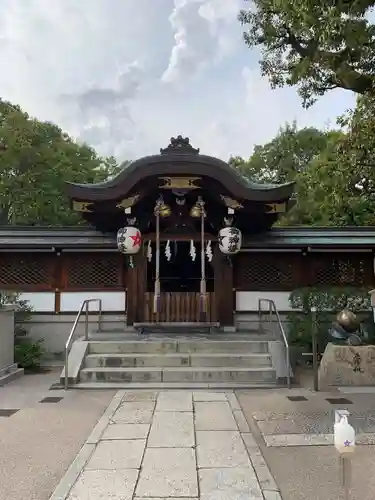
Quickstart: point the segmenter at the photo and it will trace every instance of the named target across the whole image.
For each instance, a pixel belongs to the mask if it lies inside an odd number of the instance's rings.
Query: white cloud
[[[193,144],[203,152],[227,159],[230,154],[249,155],[254,144],[271,139],[284,122],[298,119],[301,124],[324,126],[330,117],[333,121],[352,101],[350,93],[334,92],[309,111],[303,111],[298,97],[292,89],[271,91],[268,82],[260,78],[255,53],[247,49],[242,41],[242,29],[237,20],[237,13],[244,0],[82,0],[0,0],[0,56],[2,63],[0,78],[0,96],[20,105],[31,114],[57,122],[75,136],[87,140],[103,154],[114,154],[121,159],[129,159],[156,152],[167,144],[170,137],[179,134],[190,136]]]
[[[166,82],[183,82],[186,78],[190,78],[198,71],[203,68],[209,63],[223,55],[228,55],[234,47],[238,36],[233,36],[233,25],[237,18],[240,6],[241,0],[196,0],[174,0],[174,8],[169,18],[174,34],[175,44],[172,51],[168,67],[161,78]]]

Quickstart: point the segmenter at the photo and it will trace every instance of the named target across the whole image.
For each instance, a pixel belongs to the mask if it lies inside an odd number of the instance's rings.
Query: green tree
[[[287,85],[298,86],[304,107],[308,107],[320,96],[332,89],[339,88],[347,89],[359,94],[374,91],[375,73],[375,26],[365,18],[375,4],[375,1],[357,0],[301,0],[297,1],[283,0],[252,0],[252,9],[240,11],[239,20],[247,29],[244,35],[246,44],[250,47],[261,48],[261,73],[268,77],[273,88]]]
[[[375,100],[369,96],[361,96],[358,100],[356,108],[338,120],[343,130],[320,131],[314,128],[297,129],[295,124],[282,128],[274,139],[265,145],[255,147],[253,154],[247,162],[239,157],[231,158],[230,163],[250,180],[277,183],[291,181],[295,181],[295,206],[279,221],[277,225],[340,226],[356,226],[375,225]]]
[[[313,127],[304,128],[298,130],[296,123],[291,124],[287,124],[280,129],[276,137],[272,140],[264,145],[255,145],[253,153],[247,162],[239,157],[232,157],[228,162],[244,176],[251,180],[267,183],[283,183],[295,180],[297,174],[305,170],[312,160],[320,155],[328,146],[330,142],[335,141],[340,132],[330,131],[321,131]]]
[[[358,226],[375,225],[375,99],[368,96],[363,96],[358,99],[356,108],[340,119],[340,123],[347,129],[347,133],[329,147],[317,158],[310,163],[307,169],[296,177],[297,204],[285,218],[284,223],[293,224],[340,226],[354,225]]]
[[[101,159],[92,148],[85,144],[77,144],[57,126],[48,122],[42,122],[30,117],[18,107],[0,99],[0,224],[35,225],[68,225],[81,223],[81,218],[70,209],[69,203],[64,191],[65,181],[88,183],[100,182],[117,173],[118,167],[114,158]]]

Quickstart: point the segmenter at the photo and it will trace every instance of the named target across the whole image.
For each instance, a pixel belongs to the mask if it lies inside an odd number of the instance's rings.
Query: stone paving
[[[143,391],[118,391],[105,413],[52,496],[50,500],[97,500],[102,499],[121,500],[162,499],[243,500],[282,500],[273,478],[253,437],[234,393],[216,392],[168,391],[153,392]]]
[[[276,391],[259,391],[256,396],[245,391],[238,391],[238,397],[248,417],[254,420],[267,446],[321,446],[333,444],[333,426],[335,409],[347,409],[350,413],[349,419],[356,432],[356,441],[358,445],[375,445],[375,394],[351,394],[315,392],[302,389],[295,389],[290,391],[282,390]]]
[[[297,388],[292,390],[282,389],[271,391],[237,391],[236,395],[266,462],[277,483],[283,500],[344,500],[345,496],[342,487],[339,457],[332,443],[334,412],[336,408],[347,408],[351,414],[349,421],[363,434],[357,434],[356,440],[361,446],[357,446],[352,461],[352,482],[349,496],[350,500],[373,500],[375,496],[375,446],[362,446],[373,443],[374,433],[368,432],[373,430],[372,416],[375,408],[375,398],[374,391],[365,394],[352,392],[344,394],[337,391],[316,393],[310,390]],[[342,401],[343,397],[347,398],[346,402]]]

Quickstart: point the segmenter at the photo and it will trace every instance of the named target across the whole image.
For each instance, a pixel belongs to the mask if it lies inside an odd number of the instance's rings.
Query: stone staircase
[[[73,345],[69,358],[69,385],[78,388],[181,388],[187,387],[204,388],[272,387],[277,386],[277,375],[269,347],[269,342],[264,335],[254,334],[223,334],[217,333],[184,335],[178,334],[142,334],[101,333],[92,335],[88,342],[79,339]],[[61,377],[62,384],[65,375],[63,370]]]

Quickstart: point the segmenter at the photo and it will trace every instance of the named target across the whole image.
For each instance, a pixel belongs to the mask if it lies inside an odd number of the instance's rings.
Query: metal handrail
[[[101,329],[102,317],[102,300],[98,298],[93,299],[87,299],[83,301],[75,319],[73,326],[70,332],[69,336],[65,345],[65,365],[64,363],[65,371],[65,382],[64,386],[65,390],[68,390],[68,359],[70,350],[76,329],[81,316],[84,310],[85,312],[85,341],[89,340],[88,339],[88,322],[89,308],[89,304],[95,302],[99,303],[98,314],[98,331],[102,330]]]
[[[258,311],[260,323],[262,320],[262,303],[267,303],[269,307],[269,321],[271,322],[272,315],[273,311],[277,320],[285,347],[286,351],[287,385],[290,390],[291,386],[290,365],[290,352],[288,338],[283,326],[275,303],[272,299],[260,298],[258,300]]]

